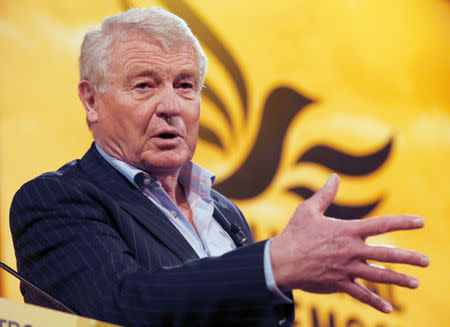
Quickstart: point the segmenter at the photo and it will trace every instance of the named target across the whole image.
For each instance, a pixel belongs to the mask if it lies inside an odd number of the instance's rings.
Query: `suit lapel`
[[[213,217],[229,235],[233,241],[237,248],[244,245],[248,245],[250,242],[248,237],[244,233],[240,225],[241,222],[235,220],[233,216],[230,217],[231,221],[225,217],[225,216],[220,210],[217,203],[215,202],[214,212],[213,213]]]
[[[124,177],[104,160],[95,148],[94,143],[79,163],[83,170],[87,173],[94,184],[103,190],[117,201],[118,205],[122,208],[142,225],[151,233],[162,242],[183,261],[191,260],[198,258],[198,255],[179,231],[169,220],[160,209],[159,209]]]

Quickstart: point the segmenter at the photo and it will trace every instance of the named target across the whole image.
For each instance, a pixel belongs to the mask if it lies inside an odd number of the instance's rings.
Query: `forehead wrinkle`
[[[139,58],[130,58],[124,62],[124,71],[127,71],[126,76],[130,78],[141,76],[154,77],[161,77],[174,74],[174,77],[180,78],[195,77],[197,80],[199,77],[199,73],[198,69],[194,63],[191,64],[190,62],[183,64],[181,68],[170,65],[170,61],[163,60],[152,58],[152,60],[147,60]]]
[[[128,51],[123,57],[123,65],[125,68],[130,65],[137,63],[156,65],[162,65],[178,64],[187,65],[191,64],[197,68],[196,62],[192,57],[180,56],[178,53],[169,55],[168,57],[162,56],[156,53],[156,51]]]
[[[128,40],[118,43],[115,51],[117,68],[126,74],[126,78],[131,78],[143,72],[147,71],[146,75],[150,75],[150,71],[153,76],[158,75],[160,76],[172,73],[174,67],[184,74],[191,74],[199,77],[199,73],[196,56],[192,49],[185,45],[173,50],[167,50],[156,44],[145,40]],[[181,75],[177,71],[177,76]],[[182,67],[184,66],[193,66],[191,67]]]
[[[192,61],[192,63],[196,64],[196,56],[191,47],[184,46],[174,49],[165,49],[158,45],[150,42],[144,41],[139,42],[138,40],[130,41],[132,40],[120,43],[116,48],[119,55],[125,56],[129,54],[133,54],[137,57],[141,56],[144,57],[156,57],[160,58],[163,62],[171,61],[184,58],[188,61]]]

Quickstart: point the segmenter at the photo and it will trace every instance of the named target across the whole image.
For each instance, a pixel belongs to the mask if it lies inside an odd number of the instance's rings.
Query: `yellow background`
[[[257,134],[265,98],[275,87],[288,86],[316,101],[294,118],[284,141],[281,162],[273,181],[263,194],[255,198],[236,201],[254,228],[258,239],[263,239],[282,229],[301,199],[285,190],[289,187],[301,183],[317,190],[331,171],[321,166],[304,163],[299,165],[294,162],[304,150],[315,144],[326,144],[355,155],[373,152],[392,137],[395,143],[388,161],[377,172],[361,177],[343,176],[337,200],[342,203],[367,203],[383,194],[384,200],[370,215],[410,212],[421,215],[426,219],[426,229],[419,231],[394,233],[369,240],[374,243],[385,243],[426,252],[433,261],[428,269],[390,265],[391,268],[418,276],[422,285],[415,291],[391,287],[379,287],[379,292],[392,300],[398,309],[388,316],[366,307],[343,295],[312,295],[297,291],[297,321],[300,326],[313,326],[312,311],[318,314],[319,326],[329,326],[330,312],[337,326],[445,326],[450,320],[448,309],[450,290],[448,275],[450,190],[450,2],[443,0],[389,0],[367,1],[348,0],[258,1],[233,1],[205,0],[187,2],[197,15],[223,43],[236,60],[243,73],[249,94],[249,120],[244,120],[232,81],[215,54],[206,49],[210,62],[208,79],[226,103],[237,129],[232,133],[221,121],[214,106],[205,98],[201,122],[211,127],[224,138],[224,150],[199,141],[196,160],[217,174],[219,181],[226,179],[245,161]],[[13,267],[15,263],[8,221],[8,211],[14,193],[23,183],[43,172],[56,169],[66,162],[82,156],[90,144],[91,137],[84,123],[84,113],[77,96],[77,58],[83,33],[106,16],[117,13],[128,5],[127,1],[70,1],[30,0],[12,1],[0,0],[0,223],[1,259]],[[1,273],[1,294],[7,298],[21,300],[16,280]],[[135,5],[173,5],[176,1],[136,1]]]
[[[66,313],[33,305],[25,304],[0,298],[1,318],[2,324],[10,326],[53,326],[76,327],[113,327],[118,326],[102,322]]]

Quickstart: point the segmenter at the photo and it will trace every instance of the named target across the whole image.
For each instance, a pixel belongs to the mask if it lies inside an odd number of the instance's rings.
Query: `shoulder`
[[[67,189],[75,189],[82,181],[86,179],[79,168],[79,160],[74,160],[66,164],[56,171],[46,172],[22,185],[14,197],[13,202],[19,197],[30,198],[34,198],[38,199],[50,194],[63,195]]]
[[[44,173],[22,185],[16,194],[13,200],[13,208],[17,199],[32,200],[37,203],[41,198],[45,198],[46,204],[53,198],[59,198],[64,197],[67,193],[74,192],[81,189],[90,189],[96,185],[95,176],[99,175],[98,170],[102,170],[107,169],[108,165],[105,161],[103,164],[99,154],[96,152],[94,144],[81,159],[73,160],[65,164],[57,170]]]
[[[56,215],[62,216],[66,215],[68,211],[77,212],[82,208],[84,211],[99,207],[96,203],[100,203],[99,198],[102,195],[95,183],[81,167],[81,160],[74,160],[64,165],[56,171],[47,172],[25,183],[16,193],[13,198],[10,209],[10,224],[12,229],[26,226],[26,225],[40,220],[45,217],[49,218]]]

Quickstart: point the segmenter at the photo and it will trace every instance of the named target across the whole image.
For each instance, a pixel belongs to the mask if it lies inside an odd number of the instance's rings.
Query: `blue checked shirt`
[[[228,234],[213,217],[214,205],[209,193],[216,177],[210,172],[191,161],[187,162],[181,169],[178,181],[183,186],[186,197],[192,212],[197,232],[188,220],[168,196],[157,179],[145,172],[136,168],[129,164],[107,155],[96,143],[96,148],[105,160],[133,184],[164,213],[190,244],[200,258],[208,256],[219,256],[236,248],[235,244]],[[273,274],[270,257],[270,239],[266,244],[264,254],[264,267],[266,282],[268,289],[277,296],[277,302],[286,303],[293,302],[281,292],[276,285]]]

